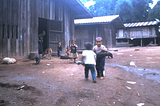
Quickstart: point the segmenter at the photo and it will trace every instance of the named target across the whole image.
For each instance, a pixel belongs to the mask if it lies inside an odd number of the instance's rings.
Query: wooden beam
[[[0,0],[0,15],[1,13],[0,20],[0,58],[2,58],[2,47],[3,49],[2,40],[3,42],[2,35],[2,27],[3,23],[2,25],[3,18],[2,20],[3,16],[3,0]]]
[[[26,24],[27,28],[27,54],[29,57],[30,53],[30,34],[31,36],[30,31],[30,11],[31,13],[30,8],[30,0],[27,0],[26,6],[27,4],[26,8],[27,7],[26,11],[27,9],[27,16],[26,20],[27,20]]]
[[[3,19],[2,32],[2,57],[4,57],[8,56],[7,53],[8,55],[7,51],[8,47],[7,46],[7,27],[6,22],[7,24],[7,18],[5,17],[8,17],[7,10],[7,2],[4,0],[3,1],[3,5],[2,3],[3,7]]]

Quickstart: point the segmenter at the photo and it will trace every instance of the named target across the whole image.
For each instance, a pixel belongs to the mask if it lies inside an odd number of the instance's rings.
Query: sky
[[[159,0],[153,0],[153,4],[149,4],[152,9],[155,5],[156,5]]]
[[[81,0],[84,4],[85,7],[89,8],[89,6],[94,5],[96,2],[92,0],[88,1],[88,2],[85,0]],[[160,0],[153,0],[153,4],[149,4],[152,9],[153,7],[158,3],[156,2]]]
[[[83,5],[88,8],[90,8],[88,7],[95,4],[95,2],[91,0],[87,2]]]

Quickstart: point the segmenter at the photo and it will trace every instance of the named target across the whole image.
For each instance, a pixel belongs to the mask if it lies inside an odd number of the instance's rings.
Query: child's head
[[[71,47],[67,46],[67,50],[70,50],[70,48]]]
[[[44,36],[45,35],[45,31],[44,31],[40,34]]]
[[[61,42],[59,42],[59,45],[61,45]]]
[[[101,46],[102,42],[102,37],[96,37],[96,44],[99,48]]]
[[[85,42],[85,46],[86,50],[92,50],[93,45],[92,44],[91,42]]]
[[[76,39],[73,39],[72,42],[72,44],[75,44],[76,43]]]

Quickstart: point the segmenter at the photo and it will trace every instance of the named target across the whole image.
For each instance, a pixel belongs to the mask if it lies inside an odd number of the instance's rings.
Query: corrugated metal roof
[[[119,17],[119,15],[111,15],[113,16],[108,16],[96,17],[84,19],[78,19],[74,20],[74,23],[77,24],[87,24],[100,23],[107,23],[111,22],[115,19]]]
[[[157,25],[159,22],[157,21],[151,21],[149,22],[143,22],[131,23],[127,23],[123,25],[126,27],[134,27],[147,26]]]

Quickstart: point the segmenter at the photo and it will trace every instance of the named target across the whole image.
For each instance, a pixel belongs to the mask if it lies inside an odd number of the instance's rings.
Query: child
[[[107,52],[107,48],[103,45],[102,44],[102,38],[100,37],[96,37],[96,44],[93,48],[93,51],[97,54],[96,67],[97,73],[97,77],[100,77],[100,79],[103,79],[104,77],[103,73],[105,64],[105,56],[107,55],[103,54],[103,52]]]
[[[62,49],[61,42],[59,42],[57,50],[58,54],[58,56],[59,58],[62,52]]]
[[[77,50],[78,46],[76,44],[76,40],[74,38],[72,41],[72,45],[70,47],[71,51],[70,55],[71,59],[72,62],[73,60],[74,58],[74,64],[76,62],[77,54]]]
[[[71,47],[67,46],[66,53],[67,56],[71,55],[70,54],[70,48]]]
[[[96,60],[95,62],[96,58],[96,54],[92,51],[92,46],[93,48],[92,43],[88,42],[86,42],[85,45],[86,50],[83,51],[82,54],[85,65],[85,77],[87,81],[88,79],[89,70],[91,70],[92,78],[94,83],[96,83],[96,75],[95,70]]]

